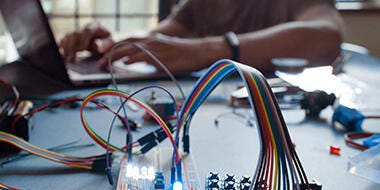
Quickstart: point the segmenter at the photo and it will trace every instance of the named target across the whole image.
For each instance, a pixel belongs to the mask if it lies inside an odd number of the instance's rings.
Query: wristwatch
[[[238,39],[236,34],[235,33],[230,31],[231,32],[227,32],[224,36],[231,50],[232,54],[232,60],[237,61],[239,61],[239,56],[240,58],[239,52],[239,48],[240,44],[239,39]]]

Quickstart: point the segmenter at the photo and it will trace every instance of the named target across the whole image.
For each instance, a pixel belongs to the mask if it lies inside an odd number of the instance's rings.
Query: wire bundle
[[[17,115],[15,119],[12,123],[11,130],[11,132],[14,131],[17,122],[23,117],[30,117],[37,113],[47,109],[50,108],[59,106],[65,104],[75,102],[81,102],[85,99],[81,97],[69,97],[71,98],[60,99],[45,105],[43,105],[29,112],[24,115]],[[94,100],[90,102],[94,104],[97,106],[97,107],[105,109],[113,113],[114,114],[124,123],[126,122],[125,118],[120,115],[116,113],[111,109],[102,103],[95,100]]]
[[[167,124],[153,109],[143,102],[134,97],[133,96],[118,90],[113,90],[108,89],[96,91],[87,96],[83,101],[82,106],[80,112],[80,117],[85,130],[92,139],[105,149],[109,149],[111,151],[125,152],[131,147],[118,147],[115,145],[111,144],[103,138],[91,128],[89,124],[84,115],[84,110],[87,104],[97,98],[107,96],[112,96],[116,97],[121,98],[125,100],[123,104],[129,100],[141,107],[154,118],[154,119],[162,128],[174,147],[174,139],[172,134]],[[175,148],[176,156],[176,160],[179,160],[177,151]],[[118,113],[119,109],[118,111],[113,113]],[[136,145],[136,142],[132,144]]]
[[[0,131],[0,141],[7,143],[11,145],[19,148],[24,151],[29,153],[55,162],[64,164],[73,167],[87,169],[97,171],[104,171],[105,165],[106,164],[105,160],[106,156],[104,155],[85,157],[83,158],[68,156],[44,149],[37,146],[33,145],[18,137],[9,133],[4,132]],[[29,112],[24,115],[17,115],[12,124],[11,129],[11,133],[15,128],[17,123],[21,118],[26,117],[30,117],[37,113],[46,109],[68,103],[73,102],[83,101],[85,98],[77,97],[73,97],[52,102],[52,103],[41,106]],[[113,113],[124,123],[126,122],[125,118],[120,115],[116,113],[105,105],[95,100],[89,101],[97,106],[97,107],[105,109]]]
[[[184,128],[183,135],[184,147],[185,151],[188,150],[189,125],[192,118],[196,111],[209,95],[222,80],[234,72],[238,72],[248,90],[250,104],[257,121],[261,147],[257,167],[252,179],[252,183],[250,189],[311,189],[305,173],[290,138],[287,128],[280,110],[275,98],[264,76],[255,69],[245,65],[228,60],[220,60],[210,67],[207,73],[200,78],[193,89],[191,93],[185,101],[181,109],[177,122],[178,127],[175,139],[177,144],[179,140],[179,134],[182,127]]]
[[[174,166],[176,163],[178,179],[181,180],[181,168],[180,159],[178,155],[177,147],[179,143],[179,135],[182,127],[185,152],[189,152],[189,129],[191,119],[201,104],[205,101],[208,96],[226,77],[235,72],[238,72],[246,86],[249,94],[249,99],[253,113],[256,117],[261,147],[256,170],[253,176],[250,189],[311,189],[308,180],[292,143],[285,123],[275,98],[270,87],[263,76],[256,70],[248,66],[244,65],[228,60],[221,60],[214,64],[203,77],[199,79],[191,93],[186,99],[177,117],[176,134],[174,139],[169,127],[161,117],[151,108],[143,102],[133,97],[135,93],[130,95],[121,91],[115,90],[101,90],[93,92],[85,98],[74,98],[67,100],[58,101],[48,105],[40,107],[25,116],[30,116],[51,106],[58,105],[72,101],[83,101],[80,111],[80,115],[82,123],[86,131],[92,139],[104,148],[111,151],[126,152],[139,144],[135,143],[130,144],[134,146],[118,147],[110,143],[104,139],[91,128],[84,115],[85,108],[88,103],[95,103],[98,107],[107,109],[114,114],[126,124],[126,117],[119,115],[120,109],[124,106],[125,102],[129,100],[141,107],[154,118],[155,121],[160,125],[173,146],[172,179],[173,179]],[[46,150],[33,145],[19,138],[8,133],[0,132],[0,141],[4,141],[32,154],[73,167],[89,169],[94,169],[99,158],[104,161],[104,155],[101,157],[92,157],[80,158],[67,156]],[[115,111],[104,105],[96,101],[96,99],[105,96],[112,96],[120,98],[124,101],[119,110]],[[109,167],[109,162],[100,167],[103,171],[105,167]]]
[[[120,109],[116,112],[103,103],[98,101],[97,98],[107,96],[115,96],[126,100],[125,101],[122,106],[126,103],[127,100],[130,100],[146,110],[157,122],[162,128],[166,136],[168,136],[174,147],[174,139],[169,127],[161,117],[150,107],[141,101],[133,97],[134,94],[149,88],[159,88],[167,92],[175,102],[174,98],[165,88],[154,86],[150,86],[139,90],[131,95],[125,93],[117,90],[100,90],[90,94],[85,98],[77,97],[73,97],[54,101],[54,102],[41,106],[23,115],[17,115],[13,121],[11,127],[11,132],[15,130],[16,124],[21,118],[25,117],[27,118],[32,116],[41,111],[54,107],[73,102],[83,101],[80,112],[81,120],[86,131],[89,135],[96,142],[104,148],[108,148],[112,151],[126,152],[132,148],[127,146],[122,147],[118,147],[111,144],[105,140],[92,129],[90,127],[84,115],[85,109],[89,103],[95,104],[97,107],[105,109],[111,112],[114,116],[122,121],[123,125],[127,125],[127,119],[119,114]],[[67,156],[35,146],[12,134],[0,131],[0,141],[7,143],[31,154],[56,162],[68,165],[68,166],[99,171],[103,171],[109,164],[108,150],[106,155],[82,158]],[[14,93],[15,97],[14,106],[8,109],[13,109],[16,107],[18,100],[18,93],[15,87],[11,86],[7,81],[0,80],[10,88],[14,89]],[[133,147],[138,146],[139,142],[133,142]],[[138,155],[139,151],[134,152]],[[179,159],[177,154],[176,161]]]
[[[171,130],[166,122],[148,105],[134,97],[137,94],[141,92],[150,88],[158,88],[165,91],[173,100],[175,106],[176,104],[175,99],[171,93],[164,88],[159,86],[148,86],[133,92],[135,93],[130,94],[117,90],[111,90],[109,89],[96,91],[87,96],[84,100],[80,112],[80,117],[85,130],[90,137],[101,146],[106,149],[106,155],[111,151],[116,151],[126,153],[128,153],[128,161],[132,162],[132,157],[133,153],[143,153],[150,150],[152,148],[157,145],[156,140],[160,142],[165,138],[165,136],[169,138],[173,147],[173,151],[175,162],[179,162],[179,158],[177,149],[174,143],[174,139]],[[133,102],[145,110],[158,124],[162,128],[164,136],[152,133],[148,134],[147,136],[143,137],[136,142],[131,142],[132,136],[130,128],[126,123],[127,133],[127,145],[121,148],[114,145],[110,143],[110,138],[115,118],[113,119],[109,128],[108,136],[107,141],[104,139],[91,128],[84,115],[84,109],[88,103],[100,97],[104,97],[106,96],[113,96],[119,98],[121,104],[118,110],[113,113],[117,114],[123,109],[125,118],[127,118],[127,115],[125,111],[124,106],[129,100]],[[110,158],[107,156],[106,159],[106,168],[105,168],[110,185],[114,185],[113,178],[111,174],[111,165]],[[146,145],[138,151],[133,151],[131,149],[140,145]],[[145,138],[145,139],[149,141],[139,141]],[[154,138],[160,138],[162,137],[164,138],[159,140]]]
[[[13,131],[17,127],[16,124],[22,117],[30,117],[41,111],[64,104],[83,101],[80,112],[81,120],[86,131],[90,136],[96,142],[104,148],[108,148],[112,151],[128,152],[126,151],[132,148],[127,146],[120,148],[110,144],[98,135],[95,131],[91,129],[87,121],[84,116],[85,109],[89,103],[94,103],[97,107],[105,109],[109,111],[117,118],[121,120],[124,125],[127,125],[127,119],[119,114],[120,109],[116,112],[103,103],[98,101],[97,98],[105,96],[115,96],[126,100],[125,101],[122,106],[126,103],[128,99],[145,109],[157,122],[162,128],[166,136],[168,136],[174,145],[174,139],[169,127],[165,122],[154,110],[144,103],[133,97],[132,96],[137,93],[148,88],[159,88],[165,90],[172,98],[175,103],[174,97],[165,89],[161,87],[149,86],[137,91],[133,94],[129,95],[117,90],[100,90],[91,94],[85,98],[75,97],[58,100],[48,104],[39,107],[23,115],[17,115],[12,124],[11,131]],[[104,155],[81,158],[77,157],[68,156],[51,151],[35,146],[12,134],[0,131],[0,141],[7,143],[33,155],[41,157],[55,162],[64,164],[73,167],[87,169],[91,169],[97,171],[102,171],[109,166],[109,154]],[[12,88],[16,90],[14,104],[17,105],[18,99],[17,89]],[[138,146],[138,142],[134,142],[132,146]],[[2,185],[0,188],[5,188],[8,186]],[[5,81],[0,81],[8,85]],[[177,159],[179,159],[177,155]]]
[[[20,138],[8,133],[0,131],[0,140],[1,142],[5,142],[19,148],[24,151],[37,156],[50,160],[54,162],[61,163],[67,165],[71,167],[80,168],[99,171],[100,168],[95,168],[97,164],[94,163],[98,160],[104,160],[104,156],[98,156],[100,157],[95,156],[91,157],[84,157],[84,158],[68,156],[51,151],[47,150],[31,144]],[[105,168],[101,168],[102,172]]]

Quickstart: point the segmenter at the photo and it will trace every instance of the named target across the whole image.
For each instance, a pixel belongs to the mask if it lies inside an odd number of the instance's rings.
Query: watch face
[[[271,63],[275,66],[277,70],[288,72],[299,72],[303,70],[308,64],[308,60],[300,58],[273,58],[272,60],[271,58]]]

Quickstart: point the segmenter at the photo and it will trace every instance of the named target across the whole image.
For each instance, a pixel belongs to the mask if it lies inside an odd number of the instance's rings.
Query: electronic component
[[[164,177],[162,173],[163,172],[157,172],[154,178],[154,180],[153,185],[154,189],[165,189],[165,182]]]
[[[309,92],[305,92],[302,99],[301,98],[300,104],[301,108],[305,110],[307,116],[312,117],[318,117],[320,112],[328,106],[334,104],[336,97],[333,93],[329,94],[323,91],[317,91]]]
[[[178,181],[176,181],[175,183],[174,181],[173,188],[171,189],[176,190],[183,190],[183,186],[182,182]]]
[[[8,114],[5,113],[0,115],[0,131],[6,132],[14,135],[23,139],[26,141],[30,140],[29,139],[29,134],[28,119],[25,117],[21,117],[25,114],[30,110],[33,106],[32,102],[28,100],[23,100],[25,101],[20,101],[11,112],[7,112]],[[7,143],[1,142],[0,143],[0,153],[16,153],[20,151],[20,149]],[[7,104],[6,101],[3,105]]]
[[[152,189],[153,186],[154,188],[155,189],[164,189],[164,181],[163,177],[161,173],[155,173],[155,171],[153,167],[144,165],[139,166],[138,164],[126,163],[127,164],[125,170],[124,176],[122,176],[124,181],[123,185],[123,189]]]
[[[300,189],[303,190],[322,190],[322,185],[318,182],[315,180],[313,180],[307,184],[300,184]]]
[[[113,164],[113,166],[119,170],[112,174],[117,178],[116,190],[164,190],[171,189],[175,190],[179,189],[184,190],[197,189],[201,189],[199,178],[193,161],[191,155],[182,155],[182,162],[183,168],[186,168],[184,175],[183,181],[177,181],[172,184],[170,181],[170,166],[172,150],[168,148],[155,148],[143,155],[138,155],[133,157],[133,161],[129,164],[127,155],[117,155]]]
[[[340,148],[336,146],[332,145],[330,147],[330,154],[339,156],[340,154]]]
[[[152,93],[150,99],[147,103],[160,117],[166,120],[168,120],[174,118],[176,109],[176,105],[175,104],[171,99],[164,97],[157,97],[155,91],[152,91]],[[153,120],[152,116],[148,113],[145,113],[142,117],[146,120]]]
[[[264,77],[256,70],[245,65],[226,60],[221,60],[212,66],[208,72],[201,78],[191,93],[185,101],[181,111],[177,114],[178,118],[175,128],[167,124],[160,115],[155,112],[151,107],[133,97],[137,92],[130,95],[117,90],[102,90],[89,94],[83,101],[80,114],[82,123],[87,133],[99,144],[109,151],[119,151],[124,153],[116,157],[113,167],[119,168],[116,189],[136,190],[167,189],[180,190],[201,189],[195,168],[190,155],[179,153],[179,135],[182,128],[183,132],[183,142],[184,151],[189,152],[189,129],[192,116],[212,91],[222,80],[233,72],[238,72],[246,84],[250,105],[255,114],[262,147],[259,154],[260,158],[253,178],[243,177],[239,178],[234,175],[227,174],[222,177],[212,173],[206,184],[206,188],[215,190],[252,189],[266,190],[284,186],[283,189],[318,189],[319,185],[312,188],[312,184],[308,182],[305,172],[295,150],[284,120],[274,95]],[[131,136],[127,136],[127,147],[118,147],[105,140],[90,128],[84,116],[84,110],[87,104],[91,102],[102,108],[108,108],[107,106],[95,101],[97,97],[106,96],[113,96],[132,101],[145,109],[162,128],[155,131],[141,138],[135,143],[128,143]],[[113,179],[110,167],[109,156],[79,158],[66,156],[45,150],[41,153],[36,150],[30,150],[25,148],[29,151],[48,159],[74,167],[98,170],[106,169],[109,179]],[[28,143],[7,134],[0,133],[0,140],[13,142],[16,146],[28,147]],[[153,148],[168,136],[174,149]],[[126,123],[126,116],[122,117],[112,109],[107,109]],[[132,154],[132,147],[137,149],[140,145],[139,155]],[[176,107],[174,97],[172,108]],[[177,132],[174,138],[172,131]],[[125,154],[126,150],[130,151]]]
[[[210,172],[210,174],[206,177],[205,182],[205,190],[250,190],[251,184],[251,177],[249,176],[244,176],[238,177],[233,174],[228,174],[222,175],[218,173],[214,172]],[[306,184],[301,184],[299,185],[301,190],[322,190],[322,185],[321,185],[317,182],[314,180]],[[262,182],[261,183],[257,185],[252,189],[255,190],[264,190],[268,189],[266,183]],[[225,177],[220,177],[223,176]]]
[[[376,134],[373,135],[363,140],[363,145],[369,147],[375,146],[379,144],[380,142],[380,135]]]
[[[132,131],[136,131],[137,129],[142,127],[141,123],[138,123],[137,121],[130,119],[128,119],[128,124],[129,126]],[[119,127],[126,128],[127,125],[119,125]]]
[[[363,144],[360,144],[354,141],[361,138],[368,138],[365,140],[371,139],[372,136],[379,135],[379,134],[372,133],[366,132],[348,132],[350,133],[346,133],[344,137],[345,139],[346,144],[350,146],[361,150],[365,150],[369,148],[368,144],[366,145],[365,146],[363,141]]]
[[[332,122],[337,122],[341,124],[347,131],[358,131],[358,132],[362,131],[362,126],[361,128],[362,123],[365,118],[365,116],[355,109],[350,108],[340,105],[335,110],[332,117]]]
[[[184,141],[183,148],[188,149],[188,139],[190,122],[196,111],[202,104],[208,96],[224,78],[234,73],[238,73],[244,82],[249,95],[248,98],[252,110],[255,114],[256,121],[259,134],[261,147],[257,167],[250,188],[257,189],[277,189],[281,187],[283,189],[311,189],[307,176],[298,157],[292,142],[279,106],[274,94],[264,76],[256,70],[246,65],[234,62],[230,60],[220,60],[211,66],[207,72],[199,79],[194,88],[185,101],[178,116],[176,139],[177,143],[178,135],[182,128]],[[211,185],[219,185],[220,188],[232,188],[233,184],[233,179],[227,183],[220,184],[214,183]],[[278,172],[280,167],[283,172]],[[176,158],[174,152],[172,157]]]
[[[147,152],[156,146],[168,137],[162,128],[160,128],[138,139],[137,141],[142,147],[140,150],[142,154],[146,153]],[[169,132],[173,132],[174,128],[170,123],[167,123],[168,127],[168,129],[171,131]]]
[[[16,117],[17,116],[1,116],[0,129],[0,131],[6,132],[14,135],[23,139],[27,141],[29,140],[29,136],[28,119],[24,118],[19,119],[15,125],[15,129],[11,131],[11,127],[13,122]],[[21,149],[4,142],[0,142],[0,153],[15,153],[20,152]]]
[[[318,117],[321,111],[330,105],[334,104],[336,97],[333,93],[329,94],[323,91],[303,92],[296,92],[300,90],[295,87],[282,86],[284,87],[272,87],[272,91],[276,96],[279,102],[280,107],[286,109],[291,109],[300,108],[305,110],[306,116],[311,117]],[[236,107],[245,107],[247,108],[251,106],[248,100],[248,93],[246,88],[240,88],[232,93],[230,97],[230,102],[231,106]]]
[[[355,109],[340,105],[335,110],[333,114],[332,121],[333,123],[336,122],[340,123],[347,131],[355,131],[359,132],[363,131],[362,128],[362,124],[365,118],[366,119],[380,119],[380,116],[365,116],[357,110]]]
[[[239,178],[232,174],[227,174],[223,176],[225,177],[221,177],[221,175],[215,172],[209,172],[211,173],[207,176],[205,181],[206,183],[205,189],[208,190],[233,190],[237,189],[242,190],[249,189],[250,185],[251,185],[251,181],[250,177],[246,176],[241,176],[243,177]]]

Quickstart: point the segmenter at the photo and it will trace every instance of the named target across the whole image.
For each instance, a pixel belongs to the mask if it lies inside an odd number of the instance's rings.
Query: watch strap
[[[231,32],[227,32],[224,36],[231,50],[232,54],[232,60],[237,61],[239,61],[240,55],[239,49],[240,43],[238,38],[236,34],[235,33],[230,31]]]

